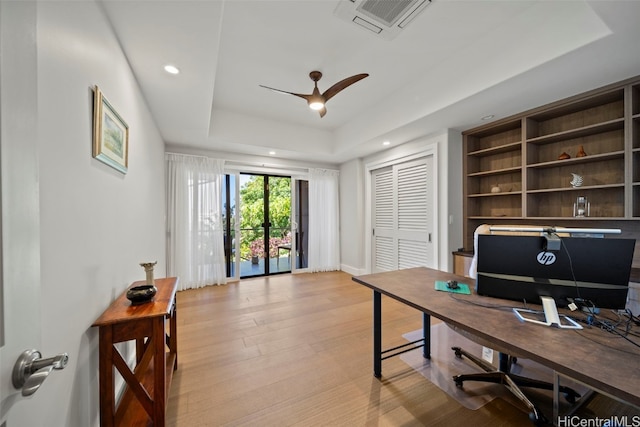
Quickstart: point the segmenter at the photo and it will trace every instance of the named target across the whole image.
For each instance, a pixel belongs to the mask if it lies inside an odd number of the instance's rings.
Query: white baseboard
[[[343,264],[341,264],[341,270],[349,274],[356,276],[366,274],[366,271],[363,269],[361,269],[347,265]]]

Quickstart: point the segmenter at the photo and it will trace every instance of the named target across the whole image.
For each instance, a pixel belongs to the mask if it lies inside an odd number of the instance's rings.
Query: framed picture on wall
[[[126,123],[104,96],[101,90],[95,85],[94,94],[94,107],[93,130],[94,134],[93,147],[93,157],[123,173],[127,173],[128,165],[129,129]]]

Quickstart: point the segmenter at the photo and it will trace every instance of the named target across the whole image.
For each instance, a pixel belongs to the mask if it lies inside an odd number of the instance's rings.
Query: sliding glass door
[[[228,202],[233,208],[228,214],[238,216],[227,222],[226,234],[229,245],[227,253],[228,276],[237,277],[237,268],[241,278],[281,273],[292,271],[289,259],[291,248],[291,177],[260,174],[241,174],[231,177],[230,181],[238,180],[237,203]],[[235,188],[230,182],[228,194]],[[238,224],[233,233],[231,230],[234,224]]]
[[[225,250],[227,278],[244,278],[282,273],[287,273],[307,267],[308,205],[308,181],[292,179],[292,177],[263,174],[240,173],[226,176],[225,187],[223,191]]]

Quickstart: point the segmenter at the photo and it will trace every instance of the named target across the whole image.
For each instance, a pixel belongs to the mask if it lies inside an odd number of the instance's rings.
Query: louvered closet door
[[[432,155],[423,158],[372,171],[373,213],[372,263],[374,272],[387,271],[421,266],[434,267],[435,250],[431,242],[433,222],[433,176]]]
[[[394,172],[392,167],[376,170],[372,172],[373,204],[373,209],[374,217],[372,222],[374,227],[372,242],[373,272],[388,271],[397,269],[397,256],[396,245],[394,240],[396,225],[396,212]]]

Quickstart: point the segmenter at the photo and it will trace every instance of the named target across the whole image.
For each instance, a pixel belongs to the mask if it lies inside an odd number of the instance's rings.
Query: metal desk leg
[[[373,353],[374,375],[377,379],[381,377],[382,359],[382,340],[381,297],[381,293],[375,290],[373,293]]]
[[[423,334],[424,340],[423,353],[423,357],[430,360],[430,315],[423,313]]]

